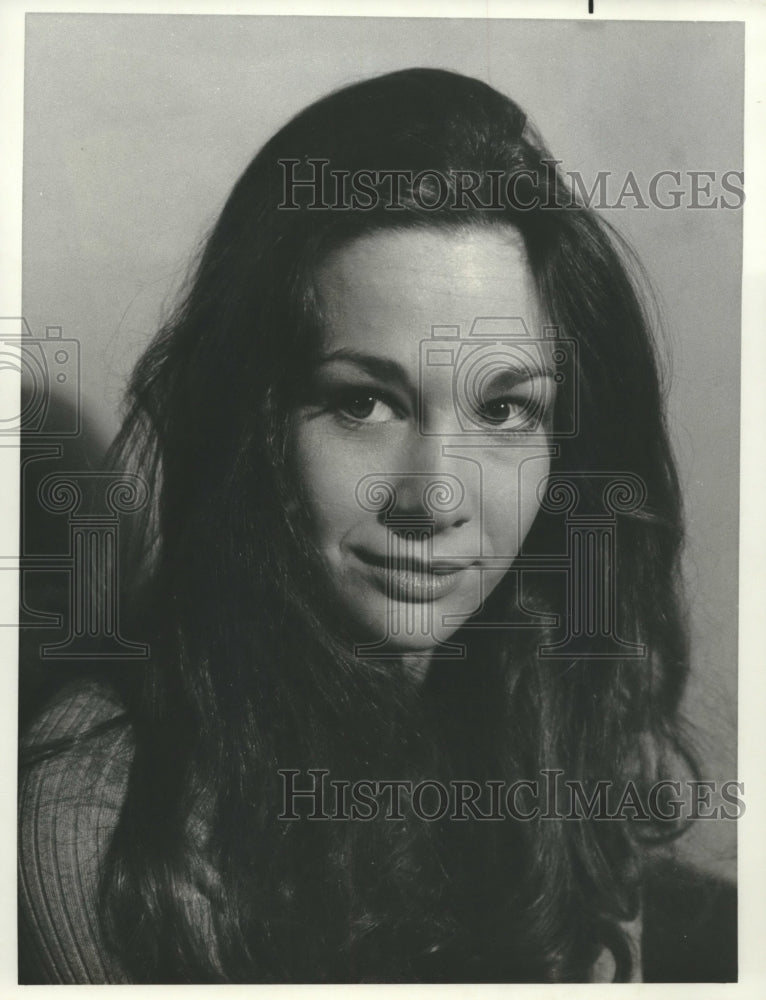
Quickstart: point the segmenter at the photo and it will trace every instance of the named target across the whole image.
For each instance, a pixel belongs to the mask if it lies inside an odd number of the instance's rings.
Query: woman
[[[680,778],[689,770],[677,712],[688,666],[678,588],[681,508],[651,336],[620,240],[571,196],[518,107],[483,83],[440,70],[406,70],[348,87],[305,109],[266,144],[238,182],[205,247],[187,297],[138,365],[116,454],[150,481],[156,502],[129,554],[128,586],[152,654],[141,677],[73,686],[33,726],[22,794],[22,966],[29,981],[133,982],[558,981],[641,977],[641,925],[647,933],[648,842],[677,832],[679,824],[548,820],[534,802],[535,781],[556,771],[590,791],[599,780],[646,791],[659,778]],[[413,788],[446,788],[454,778],[474,783],[476,809],[440,815]],[[602,540],[590,562],[573,562],[578,516],[596,524]],[[512,787],[513,816],[493,817],[492,784]],[[323,772],[336,793],[330,807],[311,794]],[[577,576],[585,565],[604,590],[584,597]],[[344,782],[354,802],[337,801]]]

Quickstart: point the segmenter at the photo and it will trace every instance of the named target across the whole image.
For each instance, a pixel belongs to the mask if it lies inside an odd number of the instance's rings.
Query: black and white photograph
[[[18,544],[15,607],[3,605],[4,625],[18,621],[18,968],[18,985],[738,983],[738,837],[761,790],[745,778],[738,707],[746,654],[740,605],[763,581],[740,577],[742,476],[743,234],[752,191],[746,180],[745,19],[689,20],[608,20],[595,2],[564,18],[299,15],[29,11],[24,18],[20,309],[2,307],[2,375],[19,383],[20,398],[3,396],[1,452],[18,464]]]

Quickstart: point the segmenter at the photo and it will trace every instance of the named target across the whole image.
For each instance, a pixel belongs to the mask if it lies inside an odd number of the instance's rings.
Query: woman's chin
[[[426,655],[459,655],[461,646],[451,640],[459,628],[470,616],[469,612],[462,613],[456,610],[450,613],[450,619],[457,619],[447,624],[441,620],[444,616],[425,613],[422,605],[413,604],[395,608],[391,614],[380,612],[354,616],[357,626],[354,632],[355,652],[358,657],[368,656],[373,657],[384,656],[403,657],[409,655],[419,657]]]

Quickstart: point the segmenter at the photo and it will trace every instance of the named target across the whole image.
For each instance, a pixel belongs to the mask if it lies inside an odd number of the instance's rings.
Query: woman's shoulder
[[[22,739],[20,761],[20,803],[23,818],[30,806],[39,819],[43,811],[51,810],[60,815],[72,810],[86,813],[119,810],[123,796],[132,754],[131,730],[124,708],[116,694],[105,684],[93,679],[70,684],[63,688],[41,712]]]
[[[132,734],[119,700],[108,687],[94,680],[66,686],[39,715],[22,742],[19,796],[19,898],[20,982],[121,982],[119,971],[110,967],[101,947],[98,931],[98,887],[101,865],[120,814],[132,756]]]

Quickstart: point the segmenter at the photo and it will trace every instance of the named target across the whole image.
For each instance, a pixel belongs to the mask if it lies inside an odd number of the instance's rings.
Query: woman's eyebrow
[[[554,379],[556,375],[556,366],[551,362],[529,364],[528,358],[523,361],[508,358],[507,368],[498,368],[496,372],[490,375],[486,382],[494,388],[505,384],[509,387],[528,381],[547,378]]]
[[[318,363],[319,368],[337,362],[345,362],[353,364],[372,376],[387,381],[396,381],[406,388],[411,386],[410,378],[405,368],[395,360],[347,348],[343,348],[321,356]],[[497,379],[511,379],[514,383],[533,378],[554,378],[556,373],[556,367],[550,360],[540,365],[530,365],[528,356],[523,359],[510,356],[507,359],[507,368],[498,370],[496,378],[491,379],[494,383]]]
[[[411,387],[411,381],[405,368],[396,361],[376,355],[345,348],[341,348],[329,354],[322,355],[319,360],[318,367],[323,367],[334,362],[345,362],[353,364],[372,376],[382,380],[399,382],[403,387]]]

